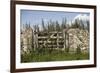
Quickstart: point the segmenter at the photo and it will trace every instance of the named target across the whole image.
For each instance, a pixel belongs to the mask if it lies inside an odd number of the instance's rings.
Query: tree
[[[60,31],[60,26],[57,20],[56,23],[56,28],[55,26],[56,30],[56,31]]]
[[[63,18],[62,21],[61,28],[62,30],[66,28],[66,23],[67,25],[66,21],[67,22],[66,18]]]
[[[44,32],[46,30],[43,18],[42,21],[42,28]]]
[[[78,19],[76,19],[74,23],[72,23],[71,27],[74,28],[80,28],[80,24]]]
[[[26,30],[28,28],[28,24],[26,22],[25,27]]]
[[[39,32],[40,31],[39,28],[38,24],[33,26],[35,32]]]
[[[90,28],[90,24],[88,20],[87,23],[87,29],[89,33]]]
[[[54,21],[50,20],[49,24],[50,22],[50,31],[54,31],[55,29],[55,25]]]
[[[50,30],[50,23],[48,21],[47,26],[48,33]]]
[[[80,25],[81,23],[80,28],[81,29],[85,29],[85,26],[82,20],[80,20]]]

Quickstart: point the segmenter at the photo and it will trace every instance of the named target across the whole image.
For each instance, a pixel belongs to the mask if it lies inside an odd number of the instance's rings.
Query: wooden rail
[[[33,37],[34,41],[33,40],[34,44],[32,45],[34,45],[34,49],[39,48],[59,48],[57,49],[61,48],[66,49],[68,46],[68,42],[67,44],[68,40],[67,37],[68,37],[66,32],[65,31],[61,32],[53,31],[55,32],[48,32],[50,33],[46,32],[35,32],[33,36],[34,38]]]

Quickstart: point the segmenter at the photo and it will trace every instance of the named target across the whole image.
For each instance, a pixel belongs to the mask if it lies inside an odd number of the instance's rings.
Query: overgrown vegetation
[[[51,49],[46,49],[42,48],[35,51],[30,52],[32,53],[21,55],[21,62],[26,62],[24,63],[29,62],[41,62],[54,61],[62,61],[75,60],[82,60],[89,59],[89,54],[87,53],[80,53],[78,49],[77,52],[78,53],[71,53],[65,52],[61,50]]]

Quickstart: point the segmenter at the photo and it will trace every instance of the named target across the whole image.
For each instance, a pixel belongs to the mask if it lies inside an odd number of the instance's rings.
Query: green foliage
[[[80,46],[81,45],[77,46],[77,49],[76,54],[80,54],[81,52]]]
[[[62,61],[75,60],[80,60],[89,59],[89,54],[87,53],[68,53],[61,50],[52,49],[42,48],[40,49],[39,49],[35,51],[31,51],[31,52],[32,53],[28,54],[21,55],[21,62],[25,62],[23,63],[30,62],[41,62],[54,61]]]
[[[81,57],[80,58],[81,51],[80,46],[81,45],[77,46],[76,55],[77,55],[77,59],[78,61]]]

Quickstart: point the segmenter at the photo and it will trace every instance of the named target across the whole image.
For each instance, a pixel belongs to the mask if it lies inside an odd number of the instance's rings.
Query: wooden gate
[[[64,31],[61,32],[55,31],[51,32],[34,32],[33,37],[33,44],[34,42],[33,46],[34,44],[34,49],[38,48],[42,48],[55,49],[60,49],[64,50],[64,49],[68,48],[68,34]]]

